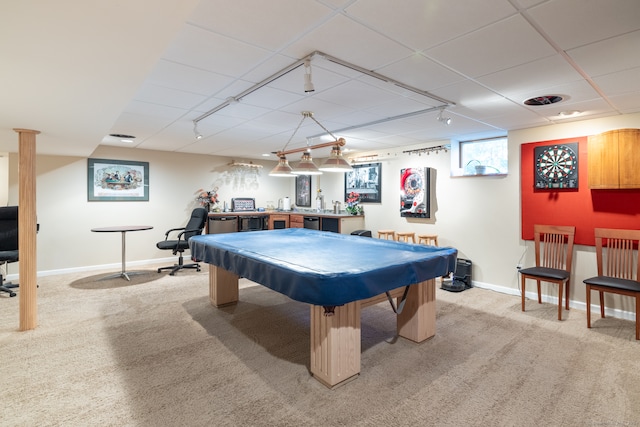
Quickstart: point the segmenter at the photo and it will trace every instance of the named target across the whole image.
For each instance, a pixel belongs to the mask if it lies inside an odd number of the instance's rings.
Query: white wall
[[[293,180],[267,177],[275,162],[253,162],[265,165],[255,180],[251,174],[235,174],[228,165],[230,159],[221,157],[108,147],[100,147],[90,156],[94,158],[145,161],[149,163],[149,202],[87,202],[87,158],[39,155],[36,160],[37,180],[37,218],[41,228],[37,236],[37,268],[40,273],[95,266],[119,264],[121,259],[121,233],[92,233],[91,228],[116,225],[153,225],[153,230],[127,233],[126,259],[131,262],[170,257],[172,263],[175,258],[169,252],[158,250],[155,245],[169,228],[184,226],[193,208],[198,206],[195,198],[199,189],[209,189],[217,185],[220,199],[229,202],[232,197],[255,197],[258,206],[263,206],[276,195],[294,194]],[[17,154],[10,154],[10,202],[18,204],[18,187]],[[11,264],[12,272],[17,272],[17,264]]]
[[[9,157],[8,153],[0,152],[0,206],[8,206],[8,193],[9,161]]]
[[[220,198],[228,201],[233,197],[255,197],[258,207],[284,196],[295,197],[295,180],[267,177],[274,162],[257,162],[265,165],[257,182],[233,175],[227,166],[231,158],[107,147],[101,147],[90,157],[97,158],[148,161],[150,165],[150,202],[87,202],[87,158],[37,156],[37,195],[38,217],[41,227],[38,237],[38,269],[39,273],[92,266],[117,265],[120,261],[120,236],[89,232],[94,227],[113,225],[149,224],[154,226],[154,230],[131,233],[127,235],[127,259],[132,263],[151,259],[166,258],[167,254],[155,248],[155,243],[162,238],[167,229],[182,225],[193,207],[196,190],[218,185]],[[476,285],[518,294],[519,285],[516,265],[521,261],[526,267],[533,264],[533,243],[520,240],[520,145],[525,143],[589,135],[617,128],[640,128],[640,114],[634,114],[509,132],[509,174],[505,177],[450,177],[450,152],[418,156],[380,152],[382,167],[382,204],[364,204],[366,228],[374,231],[384,228],[420,233],[439,234],[440,245],[458,248],[460,257],[470,259],[473,264],[473,280]],[[404,167],[428,166],[435,169],[434,197],[432,218],[425,220],[401,218],[399,214],[399,171]],[[571,298],[578,307],[584,299],[583,279],[595,274],[595,255],[592,247],[578,246],[576,250]],[[313,199],[319,184],[329,208],[331,200],[344,200],[344,174],[327,173],[312,179]],[[17,203],[17,155],[11,154],[9,164],[10,179],[9,203]],[[448,141],[441,141],[404,149],[438,145]],[[553,287],[548,293],[554,298],[558,292]],[[533,290],[533,282],[528,289]]]

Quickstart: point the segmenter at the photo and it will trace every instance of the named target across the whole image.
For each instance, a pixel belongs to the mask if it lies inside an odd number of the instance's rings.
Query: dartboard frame
[[[555,144],[535,147],[534,152],[534,189],[578,189],[578,183],[579,160],[578,153],[578,141],[573,143]]]

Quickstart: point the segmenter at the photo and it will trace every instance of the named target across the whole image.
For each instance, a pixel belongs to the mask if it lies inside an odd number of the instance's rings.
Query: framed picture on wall
[[[366,164],[353,165],[353,170],[345,174],[345,201],[352,191],[360,195],[360,203],[381,203],[381,163],[372,163]]]
[[[103,159],[93,159],[89,158],[87,179],[88,189],[88,201],[149,201],[149,163],[145,162]]]
[[[401,217],[425,218],[430,218],[430,180],[431,170],[427,167],[421,167],[417,168],[405,168],[400,170],[400,213]]]
[[[296,197],[295,202],[296,206],[301,207],[311,207],[311,175],[297,175],[296,178]]]

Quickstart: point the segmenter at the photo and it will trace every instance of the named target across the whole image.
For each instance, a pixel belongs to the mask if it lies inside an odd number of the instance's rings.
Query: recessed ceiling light
[[[554,104],[559,102],[563,100],[563,96],[553,95],[547,95],[541,96],[531,98],[524,101],[524,105],[535,106],[540,106]]]
[[[574,110],[569,110],[567,111],[563,111],[558,114],[561,117],[574,117],[580,114],[581,112],[582,111]]]

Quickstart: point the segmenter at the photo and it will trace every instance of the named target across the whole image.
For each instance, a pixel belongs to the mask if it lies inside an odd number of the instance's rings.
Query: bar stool
[[[415,233],[413,232],[398,232],[396,233],[397,237],[397,241],[401,241],[409,243],[409,239],[410,237],[412,243],[415,243]]]
[[[418,238],[418,243],[423,243],[428,245],[437,246],[438,246],[438,236],[436,235],[429,235],[421,234],[417,236]]]
[[[378,230],[378,238],[384,239],[388,239],[395,240],[395,231],[393,230]]]

